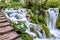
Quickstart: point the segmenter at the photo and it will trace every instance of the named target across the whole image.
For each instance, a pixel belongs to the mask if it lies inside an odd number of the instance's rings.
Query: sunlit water
[[[51,8],[47,10],[47,20],[46,18],[47,22],[47,25],[50,31],[50,32],[54,37],[59,38],[60,38],[60,29],[59,31],[56,27],[56,21],[59,13],[59,9],[57,8]]]
[[[58,11],[58,8],[51,8],[47,10],[47,19],[46,20],[47,20],[47,25],[50,30],[50,32],[52,35],[57,38],[50,38],[50,39],[46,39],[44,34],[40,33],[40,30],[39,29],[43,29],[38,27],[38,25],[29,22],[29,20],[27,19],[27,17],[26,17],[26,13],[28,13],[26,12],[26,9],[23,8],[19,8],[19,9],[15,10],[13,8],[10,8],[10,9],[6,9],[5,12],[4,12],[7,18],[12,21],[14,21],[15,23],[18,23],[18,21],[25,21],[26,26],[29,28],[25,32],[31,35],[32,37],[36,37],[36,38],[34,38],[33,40],[59,40],[60,37],[60,33],[59,33],[60,31],[56,29],[56,20],[58,16],[59,11]],[[35,32],[32,32],[30,31],[30,25],[32,25],[34,29]],[[36,33],[38,33],[39,37],[38,38]],[[35,33],[35,32],[37,32]],[[40,25],[39,25],[40,26]],[[58,39],[57,39],[58,38]]]
[[[58,8],[51,8],[47,10],[47,20],[46,18],[47,22],[47,25],[50,30],[55,30],[56,28],[56,22],[59,12]]]

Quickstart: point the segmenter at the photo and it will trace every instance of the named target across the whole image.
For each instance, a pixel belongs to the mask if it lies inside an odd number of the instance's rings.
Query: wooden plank
[[[14,31],[16,30],[12,30],[14,29],[11,25],[10,27],[10,22],[9,24],[8,20],[3,13],[0,12],[0,40],[15,40],[16,38],[17,37],[18,37],[18,34]],[[18,40],[20,39],[16,39]]]
[[[0,17],[0,20],[6,19],[6,17]]]
[[[1,23],[6,22],[9,20],[5,19],[2,19],[4,20],[0,20],[0,23],[3,22]]]
[[[0,23],[0,27],[4,27],[8,25],[10,25],[10,23],[8,22],[3,22],[5,23]]]
[[[8,26],[0,28],[0,34],[8,32],[14,29],[12,28],[14,27]]]
[[[3,35],[0,35],[0,40],[13,40],[14,39],[19,35],[14,31],[7,33]]]

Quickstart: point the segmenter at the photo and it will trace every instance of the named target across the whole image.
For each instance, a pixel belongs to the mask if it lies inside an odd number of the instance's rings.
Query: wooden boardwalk
[[[4,15],[4,14],[0,12],[0,40],[20,40],[20,38],[17,39],[18,35],[14,30],[14,29],[10,24],[7,19]]]

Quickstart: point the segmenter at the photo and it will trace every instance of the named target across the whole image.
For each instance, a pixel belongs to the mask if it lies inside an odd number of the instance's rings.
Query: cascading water
[[[47,10],[47,20],[46,18],[48,28],[50,29],[50,33],[57,38],[60,38],[60,29],[59,31],[56,27],[56,21],[59,13],[59,9],[57,8],[51,8]]]
[[[41,25],[34,24],[29,22],[29,20],[27,19],[27,17],[26,17],[26,13],[28,13],[26,12],[26,9],[23,8],[19,8],[18,10],[15,10],[13,8],[10,8],[10,9],[6,9],[4,13],[8,19],[14,21],[15,23],[18,23],[18,21],[24,21],[28,29],[25,32],[31,35],[32,37],[37,37],[32,40],[56,40],[56,39],[45,39],[45,35],[40,32],[42,29],[41,27],[39,27]],[[50,30],[51,34],[54,36],[60,38],[60,36],[59,36],[60,34],[59,33],[60,31],[59,30],[56,30],[56,20],[58,16],[58,13],[60,13],[58,12],[58,8],[51,8],[47,10],[47,19],[46,20],[47,20],[47,25]],[[30,29],[32,27],[34,28],[34,32],[32,32],[30,31],[31,29]],[[38,33],[36,34],[36,33]],[[38,34],[38,36],[37,35]],[[43,32],[44,33],[44,32]],[[58,34],[58,35],[57,35]],[[39,36],[39,37],[38,36]],[[43,39],[44,38],[44,39]],[[59,40],[59,39],[58,40]]]
[[[39,37],[42,38],[43,38],[42,32],[41,34],[40,31],[42,28],[38,27],[38,25],[31,23],[27,20],[26,14],[26,12],[27,14],[26,9],[22,8],[17,9],[19,10],[15,10],[12,8],[9,9],[6,9],[4,13],[5,13],[6,17],[12,21],[15,21],[13,22],[18,23],[18,21],[24,21],[27,27],[28,28],[25,32],[29,34],[33,37],[37,37],[38,39],[37,35],[37,33]],[[32,30],[29,28],[33,27],[34,28],[34,32],[29,31]]]
[[[46,14],[47,18],[46,17],[46,22],[51,34],[52,38],[47,39],[49,38],[44,39],[40,39],[38,38],[34,40],[60,40],[60,29],[59,31],[56,27],[56,21],[59,13],[59,9],[57,8],[48,8],[50,9],[46,10]]]
[[[52,30],[56,29],[56,20],[58,16],[59,12],[58,8],[51,8],[47,10],[47,20],[46,18],[47,22],[47,25],[50,30]]]

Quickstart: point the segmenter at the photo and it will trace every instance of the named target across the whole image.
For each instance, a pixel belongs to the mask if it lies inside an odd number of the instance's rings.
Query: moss
[[[34,27],[30,27],[30,30],[31,32],[34,31]]]
[[[60,28],[60,13],[58,16],[56,25],[59,30]]]
[[[51,37],[50,32],[48,28],[44,23],[43,25],[43,29],[45,32],[47,38],[50,38]]]
[[[39,22],[43,22],[42,15],[40,15],[39,18]]]
[[[24,40],[33,40],[33,39],[29,34],[25,33],[21,33],[19,37],[23,38],[21,39]]]

